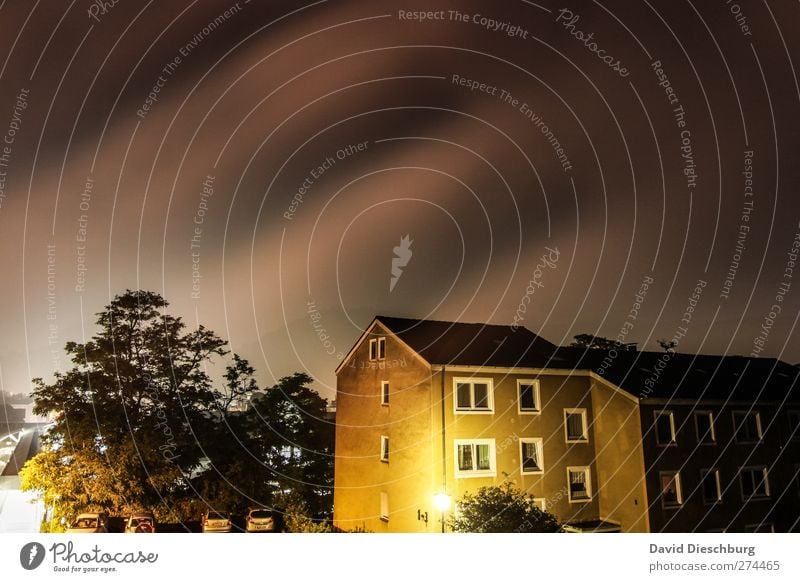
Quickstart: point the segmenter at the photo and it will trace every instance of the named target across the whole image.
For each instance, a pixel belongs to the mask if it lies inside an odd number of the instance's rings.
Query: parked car
[[[227,533],[231,531],[232,526],[231,515],[229,512],[221,511],[208,511],[203,516],[201,520],[202,533]]]
[[[249,533],[264,532],[274,532],[278,531],[278,516],[273,510],[261,507],[254,507],[248,509],[245,515],[245,532]]]
[[[108,515],[104,512],[98,512],[96,513],[82,513],[78,515],[71,526],[67,529],[67,533],[108,533]]]
[[[134,513],[128,518],[124,533],[155,533],[156,529],[156,522],[154,516],[149,513]]]

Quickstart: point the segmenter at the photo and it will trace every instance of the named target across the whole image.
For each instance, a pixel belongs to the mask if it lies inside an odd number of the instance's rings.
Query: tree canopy
[[[239,510],[249,505],[271,506],[279,492],[296,494],[315,514],[329,511],[333,461],[333,427],[324,417],[327,402],[309,387],[313,379],[304,373],[282,378],[275,387],[261,391],[254,377],[255,371],[246,360],[227,351],[227,342],[203,326],[189,331],[181,319],[166,313],[167,303],[157,292],[129,291],[115,298],[97,317],[98,332],[87,343],[68,342],[65,348],[73,368],[57,375],[51,383],[34,379],[35,412],[55,419],[44,439],[44,448],[21,469],[22,488],[39,492],[56,521],[70,520],[80,511],[103,510],[120,515],[139,510],[153,511],[159,520],[180,521],[196,518],[204,509]],[[223,377],[215,382],[209,374],[220,362],[227,363]],[[248,397],[253,404],[245,411],[235,405]]]
[[[497,486],[481,487],[476,493],[465,493],[457,503],[457,510],[448,524],[454,532],[465,533],[543,533],[559,531],[560,525],[555,516],[538,508],[533,497],[516,488],[511,482],[507,481]]]

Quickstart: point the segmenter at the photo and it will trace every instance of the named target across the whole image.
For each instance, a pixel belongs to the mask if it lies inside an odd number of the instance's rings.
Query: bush
[[[447,522],[453,532],[468,533],[547,533],[559,531],[560,525],[556,517],[536,506],[533,497],[514,487],[512,483],[507,481],[501,485],[481,488],[474,494],[467,493],[458,501],[456,515]]]

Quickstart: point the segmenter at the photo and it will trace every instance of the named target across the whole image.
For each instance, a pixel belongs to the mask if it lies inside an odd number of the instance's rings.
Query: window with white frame
[[[676,445],[675,423],[673,411],[654,411],[654,421],[657,444],[663,446]]]
[[[587,416],[586,409],[564,409],[564,417],[566,441],[569,443],[588,442],[588,437]]]
[[[683,504],[683,496],[680,475],[679,471],[665,471],[659,473],[662,506],[666,508],[679,506]]]
[[[569,490],[568,498],[570,503],[587,502],[591,500],[592,491],[591,488],[591,475],[589,466],[582,466],[578,467],[567,467],[567,479]]]
[[[380,360],[385,359],[385,345],[386,337],[377,337],[369,340],[369,356],[371,361]]]
[[[541,497],[537,498],[533,498],[533,505],[542,511],[546,511],[547,509],[546,498],[542,498]]]
[[[763,466],[758,467],[745,467],[741,469],[739,474],[741,489],[743,500],[758,499],[770,497],[770,491],[767,468]]]
[[[695,425],[698,443],[704,445],[711,445],[716,444],[716,436],[714,422],[714,416],[712,412],[708,411],[698,411],[694,413]]]
[[[705,469],[701,470],[701,485],[703,500],[706,504],[712,504],[720,502],[722,499],[720,477],[719,470],[715,468],[710,469]]]
[[[790,440],[795,441],[800,441],[800,410],[789,410],[788,414],[790,434]]]
[[[389,521],[389,506],[388,493],[384,492],[380,492],[380,519],[384,521]]]
[[[389,406],[389,381],[381,381],[381,405],[385,406]]]
[[[519,438],[520,446],[521,461],[520,468],[522,474],[540,474],[544,471],[543,448],[543,442],[542,438]]]
[[[455,411],[458,413],[493,413],[493,382],[491,378],[454,378],[454,399]]]
[[[518,412],[521,414],[537,414],[541,411],[540,404],[540,395],[539,380],[517,380],[518,400]]]
[[[389,436],[382,435],[380,442],[380,461],[389,463]]]
[[[495,439],[472,439],[468,440],[454,440],[455,456],[455,473],[456,477],[470,477],[493,476],[496,474],[495,455]]]
[[[751,443],[760,441],[762,437],[762,433],[760,413],[756,411],[733,411],[733,417],[735,436],[735,440],[739,443]]]

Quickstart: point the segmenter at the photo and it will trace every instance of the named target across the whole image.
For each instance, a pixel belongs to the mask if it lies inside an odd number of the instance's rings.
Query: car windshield
[[[271,518],[272,516],[272,512],[268,510],[255,510],[251,512],[251,517],[257,519],[262,519]]]
[[[136,526],[145,524],[150,525],[152,522],[151,518],[146,517],[142,517],[140,518],[131,518],[131,526]]]
[[[97,519],[91,518],[81,518],[76,521],[73,527],[76,528],[97,528]]]

